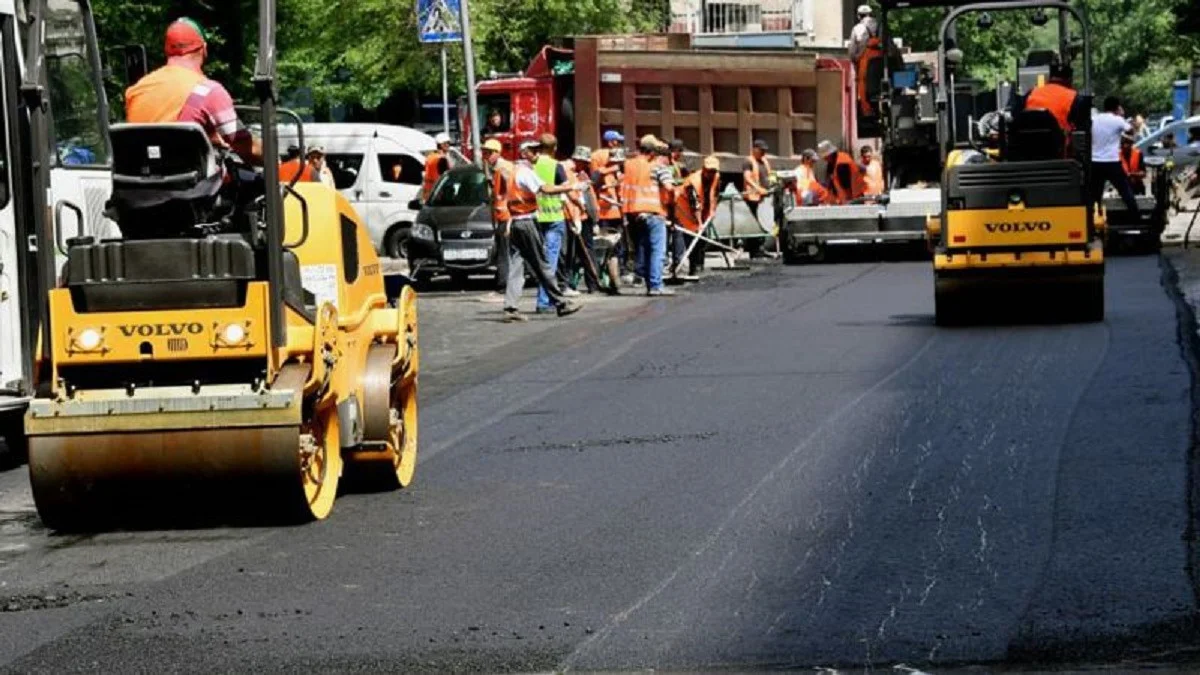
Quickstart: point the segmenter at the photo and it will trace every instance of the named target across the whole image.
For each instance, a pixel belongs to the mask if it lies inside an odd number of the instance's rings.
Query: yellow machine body
[[[284,197],[285,238],[298,261],[305,288],[316,295],[316,304],[306,308],[285,307],[285,341],[277,348],[270,333],[270,288],[267,281],[249,281],[242,307],[180,311],[77,312],[68,288],[50,291],[51,359],[38,364],[42,389],[25,416],[30,443],[30,472],[38,509],[47,524],[58,529],[89,527],[115,513],[150,509],[157,499],[179,502],[190,488],[221,497],[199,506],[202,511],[237,500],[236,509],[319,519],[330,513],[343,470],[359,473],[376,483],[397,489],[410,483],[416,463],[418,346],[416,295],[407,287],[393,307],[386,295],[380,262],[361,220],[341,194],[319,183],[298,183],[294,188],[306,205],[308,228],[304,227],[300,198]],[[161,365],[164,372],[196,372],[194,383],[122,385],[120,375],[127,368],[153,369]]]

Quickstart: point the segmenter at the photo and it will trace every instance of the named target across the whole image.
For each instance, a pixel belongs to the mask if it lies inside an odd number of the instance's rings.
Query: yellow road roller
[[[942,24],[939,47],[939,128],[944,164],[943,197],[940,215],[929,218],[927,233],[934,256],[936,322],[940,325],[960,324],[1015,313],[1024,317],[1100,321],[1104,319],[1104,215],[1091,207],[1088,178],[1091,162],[1091,58],[1088,22],[1082,10],[1057,0],[1018,0],[967,4],[949,10]],[[1052,14],[1057,14],[1059,51],[1031,51],[1019,66],[1015,81],[1030,89],[1045,76],[1028,83],[1028,74],[1053,64],[1060,77],[1071,78],[1081,50],[1083,88],[1076,94],[1068,133],[1052,111],[1026,105],[1017,91],[1019,104],[993,113],[980,124],[957,108],[964,98],[953,86],[964,71],[964,51],[955,42],[955,26],[967,13],[979,18],[981,31],[990,26],[990,11],[1019,11],[1029,18],[1031,35],[1046,28]]]
[[[273,0],[262,0],[256,77],[265,164],[260,174],[213,147],[203,129],[191,124],[113,125],[113,195],[109,206],[123,239],[65,238],[63,216],[72,206],[57,204],[53,226],[38,230],[39,276],[45,299],[38,362],[38,391],[25,417],[32,489],[39,516],[52,530],[89,530],[136,522],[223,518],[313,520],[329,515],[344,474],[376,487],[398,489],[412,482],[417,457],[417,389],[419,366],[417,299],[410,286],[389,300],[378,256],[358,215],[337,191],[315,182],[280,184],[276,122]],[[56,249],[68,256],[60,279],[52,272]],[[301,119],[293,116],[303,146]]]

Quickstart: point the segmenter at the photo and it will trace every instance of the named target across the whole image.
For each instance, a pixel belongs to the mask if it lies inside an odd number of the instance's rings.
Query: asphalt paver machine
[[[1018,111],[998,111],[995,132],[987,134],[968,133],[969,141],[962,143],[949,93],[957,73],[962,71],[962,51],[946,42],[954,23],[966,14],[1019,10],[1031,16],[1034,25],[1045,24],[1046,11],[1059,13],[1058,53],[1065,63],[1082,66],[1081,110],[1091,111],[1091,59],[1089,26],[1083,10],[1057,0],[1020,0],[1012,2],[988,2],[955,7],[942,22],[938,58],[942,76],[938,91],[939,133],[945,163],[941,214],[929,219],[928,232],[934,251],[936,322],[942,325],[982,320],[1012,312],[1044,319],[1104,320],[1104,292],[1103,215],[1090,205],[1089,182],[1091,143],[1090,119],[1076,120],[1070,133],[1065,133],[1049,110],[1024,108]],[[1073,40],[1067,23],[1073,18],[1081,40]]]
[[[417,385],[419,362],[416,295],[410,287],[389,302],[379,261],[359,216],[339,193],[319,183],[280,183],[276,116],[293,116],[303,145],[301,119],[276,106],[275,1],[259,1],[259,46],[254,79],[265,161],[260,173],[213,146],[203,128],[188,124],[124,124],[111,127],[113,196],[111,205],[124,238],[117,240],[65,235],[59,215],[37,228],[37,291],[42,317],[36,355],[37,390],[25,418],[33,494],[39,515],[50,528],[61,530],[108,528],[132,521],[221,516],[297,520],[321,519],[330,513],[343,475],[374,487],[398,489],[413,480],[417,449]],[[38,101],[29,104],[34,147],[44,147]],[[68,257],[63,273],[56,275],[55,251]]]

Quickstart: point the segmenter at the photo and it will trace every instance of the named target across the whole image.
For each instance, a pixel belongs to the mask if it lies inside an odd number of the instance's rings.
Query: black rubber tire
[[[397,259],[407,259],[407,247],[410,230],[410,226],[397,224],[392,226],[386,233],[383,242],[383,252],[386,257]]]
[[[964,325],[967,319],[963,293],[944,280],[935,279],[935,324],[940,327]]]

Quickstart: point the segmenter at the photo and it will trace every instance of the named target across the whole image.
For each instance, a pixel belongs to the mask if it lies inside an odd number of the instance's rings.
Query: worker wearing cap
[[[829,189],[833,197],[833,204],[845,204],[861,198],[865,194],[866,186],[860,167],[849,154],[841,151],[832,142],[825,140],[818,145],[817,154],[826,160],[826,172]]]
[[[873,60],[884,57],[884,53],[878,25],[870,6],[865,4],[858,7],[857,12],[858,22],[852,30],[849,43],[849,57],[855,68],[860,115],[874,116],[875,112],[871,105],[868,89],[867,77],[870,64]]]
[[[569,199],[565,205],[568,227],[573,235],[567,238],[563,257],[564,263],[560,267],[570,287],[575,288],[575,275],[582,273],[588,293],[599,291],[599,280],[592,275],[590,266],[585,258],[592,256],[596,223],[598,217],[597,198],[590,176],[591,149],[586,146],[577,146],[570,159],[561,163],[575,189],[568,193]]]
[[[288,148],[284,159],[279,165],[279,179],[282,183],[303,182],[312,182],[316,181],[316,176],[306,159],[300,156],[300,146],[292,143]]]
[[[245,161],[257,164],[262,162],[262,146],[239,121],[232,98],[221,84],[205,77],[203,67],[207,57],[207,44],[204,30],[194,20],[183,18],[171,23],[166,32],[164,48],[167,59],[166,65],[146,75],[125,91],[126,119],[129,123],[154,123],[193,122],[205,129],[214,145],[229,147]]]
[[[324,146],[317,144],[308,149],[307,160],[309,167],[317,181],[331,188],[336,189],[335,179],[326,161],[326,155]]]
[[[1056,53],[1049,66],[1049,80],[1037,86],[1024,97],[1018,99],[1013,107],[1014,113],[1024,110],[1044,109],[1050,112],[1064,133],[1064,156],[1066,156],[1071,132],[1088,124],[1091,116],[1090,111],[1083,98],[1079,96],[1073,86],[1073,70],[1069,63],[1064,62]]]
[[[609,286],[606,290],[611,294],[619,294],[620,267],[627,262],[628,252],[631,248],[627,243],[630,239],[622,210],[620,181],[626,158],[624,148],[617,147],[608,152],[607,161],[614,171],[605,172],[599,169],[593,163],[591,177],[597,199],[598,234],[603,240],[612,244],[608,249],[603,264],[609,276]]]
[[[767,186],[771,170],[769,162],[766,158],[768,147],[765,141],[760,139],[754,141],[751,153],[743,163],[743,184],[742,197],[753,215],[757,218],[758,208],[764,198],[769,192]]]
[[[639,140],[638,148],[639,154],[626,162],[622,185],[623,211],[635,225],[637,242],[636,265],[638,275],[645,279],[648,294],[652,296],[674,295],[673,291],[664,287],[663,270],[666,255],[667,235],[666,210],[662,193],[673,189],[668,168],[656,159],[664,145],[654,135],[646,135]]]
[[[436,149],[426,157],[424,168],[421,201],[428,201],[435,183],[450,167],[448,153],[450,146],[450,138],[446,133],[440,132],[435,137]]]
[[[675,203],[675,214],[678,228],[696,234],[702,234],[706,224],[715,213],[718,201],[719,173],[720,164],[718,158],[710,155],[702,161],[702,171],[690,173],[676,190]],[[689,267],[688,275],[693,276],[704,266],[705,242],[698,240],[688,258]],[[681,266],[683,256],[694,237],[679,232],[674,244],[673,258],[675,268]]]
[[[823,204],[829,204],[833,202],[832,195],[817,179],[815,166],[819,158],[815,150],[809,149],[802,152],[800,165],[796,168],[796,179],[792,189],[797,205],[804,206],[811,206]]]
[[[553,269],[558,268],[566,236],[566,216],[564,203],[572,189],[567,173],[555,158],[557,140],[553,134],[546,133],[541,136],[536,146],[536,156],[530,160],[538,177],[549,189],[539,192],[537,222],[543,237],[546,257]],[[544,287],[538,293],[537,313],[545,313],[555,311],[549,296]],[[561,290],[566,297],[576,296],[579,292],[564,286]]]
[[[492,214],[494,223],[508,243],[508,277],[505,284],[504,321],[509,322],[526,320],[519,313],[518,305],[524,286],[526,260],[539,283],[557,309],[558,316],[564,316],[576,312],[581,307],[563,296],[555,278],[555,270],[545,258],[542,239],[537,224],[538,196],[553,187],[545,185],[527,163],[511,163],[501,158],[502,146],[498,140],[490,139],[482,144],[482,156],[492,173]]]
[[[623,149],[624,136],[615,130],[608,130],[603,133],[602,139],[604,147],[598,149],[592,153],[591,162],[592,171],[600,171],[602,175],[618,173],[619,167],[613,166],[610,160],[611,153],[617,149]]]

